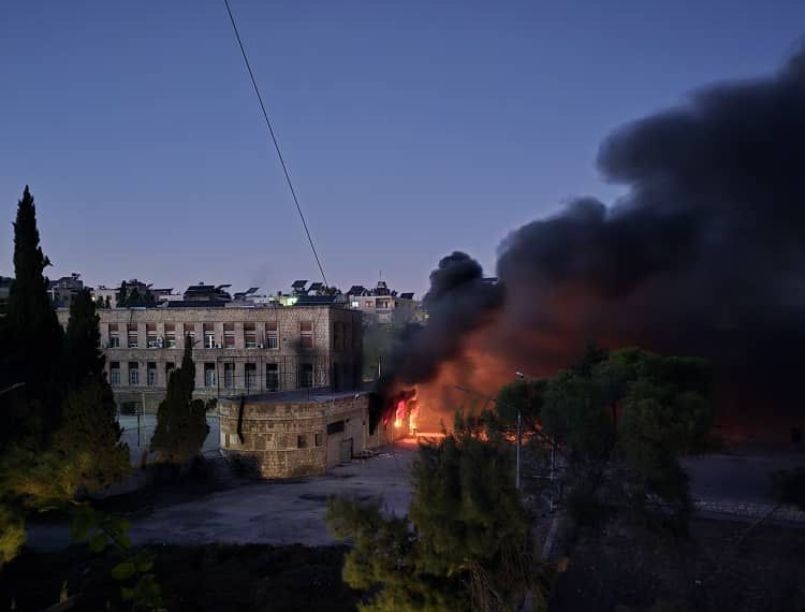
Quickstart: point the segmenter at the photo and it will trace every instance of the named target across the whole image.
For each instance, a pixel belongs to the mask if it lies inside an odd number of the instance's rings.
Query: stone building
[[[369,429],[369,395],[364,392],[291,392],[222,398],[219,405],[220,425],[220,446],[224,455],[240,463],[265,478],[285,478],[324,473],[337,464],[347,462],[364,451],[381,445],[387,442],[388,428],[379,423],[374,432]]]
[[[360,285],[353,285],[347,293],[347,300],[351,308],[362,311],[369,320],[381,323],[405,323],[418,318],[419,304],[414,298],[414,292],[399,293],[389,289],[385,281],[380,280],[374,289],[368,289]]]
[[[362,343],[361,314],[352,310],[331,305],[282,307],[278,306],[244,307],[221,304],[217,306],[99,309],[101,344],[105,352],[108,377],[120,408],[143,408],[152,412],[164,396],[170,371],[180,365],[186,337],[193,342],[193,357],[196,368],[196,395],[202,399],[304,389],[352,389],[360,386]],[[66,326],[69,313],[65,310],[59,310],[60,321]]]

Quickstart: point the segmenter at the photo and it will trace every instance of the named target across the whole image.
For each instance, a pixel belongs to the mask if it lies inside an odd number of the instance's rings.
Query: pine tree
[[[29,431],[40,433],[51,431],[58,425],[61,394],[58,382],[58,370],[61,362],[62,330],[47,294],[48,280],[44,275],[44,269],[51,263],[41,250],[34,201],[27,186],[19,203],[14,229],[14,256],[15,278],[11,286],[6,317],[4,342],[7,346],[5,369],[6,378],[25,385],[25,394],[28,399],[27,414],[22,416],[26,422],[23,427]]]
[[[165,399],[158,405],[157,424],[151,443],[151,450],[158,453],[160,461],[178,466],[184,466],[198,454],[209,430],[206,420],[206,407],[202,400],[192,400],[195,383],[195,365],[192,359],[192,344],[188,336],[185,340],[185,347],[181,367],[171,373]]]

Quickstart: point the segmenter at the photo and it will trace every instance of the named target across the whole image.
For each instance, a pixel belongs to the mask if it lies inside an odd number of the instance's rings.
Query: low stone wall
[[[220,419],[220,446],[224,454],[265,478],[290,478],[324,473],[333,462],[333,452],[328,463],[328,446],[339,442],[341,437],[350,436],[353,454],[365,450],[364,431],[368,421],[368,399],[364,396],[351,396],[347,398],[335,398],[327,401],[315,400],[303,402],[281,402],[247,397],[242,400],[235,398],[221,400],[219,409]],[[344,429],[337,435],[328,435],[328,424],[344,421]]]

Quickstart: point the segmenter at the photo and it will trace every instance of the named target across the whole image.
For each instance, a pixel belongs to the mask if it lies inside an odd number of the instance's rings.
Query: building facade
[[[373,433],[369,429],[369,407],[368,394],[361,392],[334,392],[305,394],[297,391],[282,393],[222,398],[219,409],[220,419],[220,446],[224,455],[240,463],[249,470],[264,478],[290,478],[323,473],[338,464],[349,462],[353,457],[387,442],[387,431],[380,424]]]
[[[192,342],[196,374],[196,396],[203,399],[304,389],[353,389],[361,383],[362,328],[360,314],[349,309],[331,306],[257,307],[223,305],[219,306],[99,309],[101,342],[106,358],[107,374],[119,406],[124,409],[136,408],[153,411],[164,396],[171,370],[180,366],[185,342]],[[66,326],[69,314],[64,310],[59,310],[60,321]]]
[[[414,293],[410,292],[400,293],[389,289],[385,281],[379,281],[374,289],[367,289],[360,285],[352,286],[347,294],[347,300],[350,308],[361,311],[369,321],[375,321],[379,323],[404,323],[417,319],[419,304],[414,298]]]

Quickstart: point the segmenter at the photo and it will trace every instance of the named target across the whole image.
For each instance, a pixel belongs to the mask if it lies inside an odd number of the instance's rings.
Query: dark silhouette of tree
[[[96,311],[96,307],[89,290],[84,288],[73,299],[70,309],[70,316],[64,339],[64,370],[66,383],[72,387],[76,387],[89,378],[99,380],[104,379],[104,370],[105,358],[100,348],[99,316]]]
[[[4,411],[7,416],[4,428],[8,437],[14,436],[19,428],[38,438],[50,432],[58,425],[61,396],[58,380],[58,370],[61,363],[62,331],[47,293],[48,283],[43,270],[51,263],[41,250],[34,200],[26,186],[18,207],[14,230],[14,258],[15,277],[11,285],[2,339],[4,346],[4,361],[1,365],[3,388],[17,384],[25,385],[21,400],[18,392],[10,399],[0,400],[7,404]]]
[[[151,450],[158,453],[160,461],[178,466],[184,466],[198,455],[209,430],[206,420],[206,407],[202,400],[192,398],[195,385],[195,365],[192,359],[192,344],[189,337],[185,337],[185,347],[181,367],[172,371],[168,384],[165,399],[158,405],[157,424],[151,443]]]

